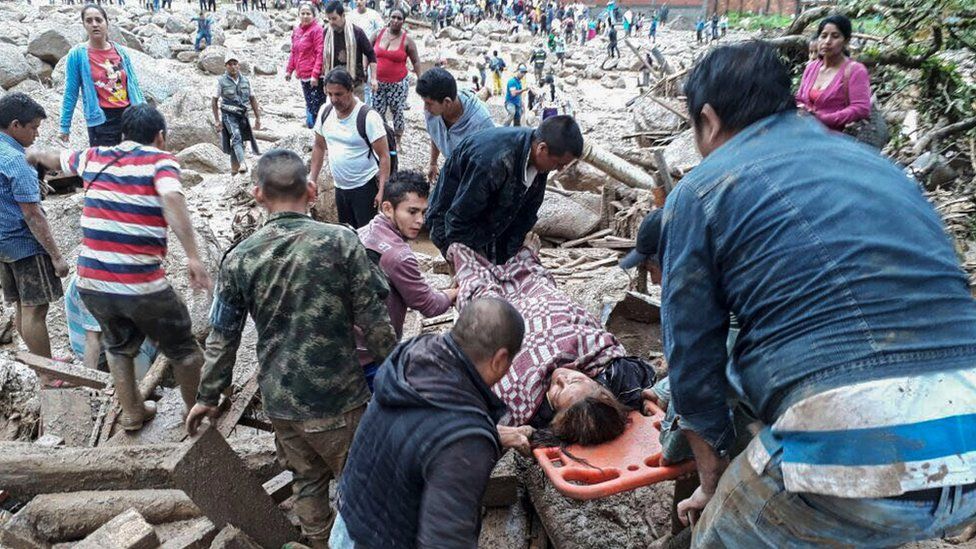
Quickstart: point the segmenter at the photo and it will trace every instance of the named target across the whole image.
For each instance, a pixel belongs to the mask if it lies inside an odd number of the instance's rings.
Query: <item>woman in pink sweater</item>
[[[840,131],[853,122],[869,118],[871,110],[871,91],[868,73],[864,65],[847,57],[847,48],[852,32],[851,21],[846,17],[839,14],[825,18],[820,24],[818,30],[818,46],[820,57],[807,64],[796,98],[798,106],[810,112],[829,128]]]
[[[306,108],[306,122],[308,128],[312,127],[320,107],[325,101],[325,96],[320,79],[323,61],[323,30],[315,16],[315,10],[311,3],[303,2],[299,8],[299,23],[293,30],[291,51],[286,70],[286,80],[290,80],[294,72],[301,82]]]

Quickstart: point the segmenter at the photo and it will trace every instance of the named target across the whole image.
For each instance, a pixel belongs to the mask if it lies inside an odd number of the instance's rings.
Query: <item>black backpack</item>
[[[372,109],[363,103],[357,114],[357,129],[359,134],[363,139],[367,146],[370,155],[379,163],[366,132],[366,119],[368,114]],[[386,134],[390,157],[390,176],[397,172],[398,166],[397,145],[395,131],[384,121],[384,126]],[[323,108],[320,118],[320,125],[324,123],[333,110],[333,104],[328,104]]]

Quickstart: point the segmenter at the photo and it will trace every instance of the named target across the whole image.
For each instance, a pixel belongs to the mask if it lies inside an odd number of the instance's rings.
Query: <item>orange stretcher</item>
[[[600,445],[587,447],[573,445],[566,448],[569,453],[588,462],[590,466],[575,460],[558,447],[535,448],[534,454],[541,467],[558,491],[572,499],[585,500],[602,498],[610,495],[667,480],[695,471],[695,462],[691,461],[665,466],[661,465],[660,425],[665,413],[657,408],[653,416],[645,416],[636,411],[631,413],[630,422],[623,434],[615,440]]]

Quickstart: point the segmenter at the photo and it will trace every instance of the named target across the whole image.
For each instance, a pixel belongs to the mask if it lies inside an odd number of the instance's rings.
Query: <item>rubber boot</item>
[[[179,386],[181,394],[187,410],[190,410],[196,402],[196,396],[200,383],[203,358],[201,351],[197,351],[192,355],[184,359],[180,362],[172,362],[172,368],[173,374],[176,382]]]
[[[156,415],[156,406],[154,401],[144,401],[139,393],[135,379],[132,359],[107,354],[110,371],[114,382],[116,396],[122,408],[122,413],[119,419],[120,426],[127,431],[133,431],[141,429],[144,423]]]

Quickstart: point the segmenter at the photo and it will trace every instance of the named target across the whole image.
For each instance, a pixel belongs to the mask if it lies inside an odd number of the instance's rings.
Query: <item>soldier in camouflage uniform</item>
[[[305,214],[316,193],[301,159],[291,151],[275,150],[264,154],[257,166],[258,186],[254,196],[269,213],[267,224],[228,252],[221,265],[211,318],[213,329],[206,343],[206,363],[195,406],[187,418],[187,430],[193,435],[205,416],[215,417],[220,394],[231,384],[233,367],[248,312],[253,317],[259,336],[257,350],[263,407],[274,427],[279,462],[294,473],[295,508],[304,533],[314,547],[326,547],[334,516],[329,503],[329,482],[341,474],[352,438],[370,394],[357,359],[353,325],[362,327],[367,349],[378,357],[385,357],[397,343],[384,300],[389,291],[386,283],[373,267],[355,233],[347,227],[317,222]]]

